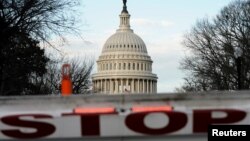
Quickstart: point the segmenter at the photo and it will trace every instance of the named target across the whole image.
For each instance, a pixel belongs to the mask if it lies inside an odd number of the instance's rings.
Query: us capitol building
[[[156,93],[157,91],[157,75],[152,73],[152,64],[153,62],[147,52],[146,46],[143,40],[137,35],[133,31],[130,27],[130,15],[128,11],[127,12],[126,0],[123,0],[123,9],[120,15],[120,25],[115,34],[108,38],[106,42],[103,47],[102,52],[97,61],[97,73],[92,76],[93,86],[93,92],[103,94],[134,94],[139,93],[143,94]]]

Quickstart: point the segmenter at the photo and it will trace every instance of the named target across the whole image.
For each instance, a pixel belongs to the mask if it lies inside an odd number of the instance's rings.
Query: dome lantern
[[[128,1],[124,0],[123,1],[123,9],[120,15],[119,14],[120,18],[120,25],[118,30],[116,31],[119,32],[133,32],[132,28],[131,30],[130,27],[130,15],[127,9],[126,2]]]

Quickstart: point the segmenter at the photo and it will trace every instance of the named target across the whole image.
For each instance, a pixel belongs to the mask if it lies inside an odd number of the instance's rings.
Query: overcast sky
[[[180,87],[183,83],[183,80],[185,73],[179,69],[179,62],[188,52],[181,43],[183,39],[183,35],[189,31],[195,24],[198,20],[207,17],[212,19],[221,9],[233,0],[127,0],[128,10],[131,16],[131,27],[137,35],[139,35],[144,41],[147,47],[149,55],[150,55],[153,61],[153,73],[158,74],[158,92],[173,92],[176,87]],[[80,21],[82,32],[81,34],[83,38],[68,36],[68,44],[63,46],[63,50],[70,56],[93,56],[96,60],[100,54],[105,41],[113,34],[114,34],[119,25],[119,15],[122,9],[122,0],[82,0],[80,8],[81,15],[80,16],[81,21]],[[95,73],[97,71],[95,66],[94,71]]]

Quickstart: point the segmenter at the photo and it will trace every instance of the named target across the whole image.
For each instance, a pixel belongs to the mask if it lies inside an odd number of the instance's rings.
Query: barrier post
[[[62,74],[61,89],[61,95],[64,96],[70,96],[72,93],[72,84],[70,76],[70,65],[68,64],[64,64],[62,67]]]

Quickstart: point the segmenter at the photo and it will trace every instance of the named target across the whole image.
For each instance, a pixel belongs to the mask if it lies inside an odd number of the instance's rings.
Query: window
[[[126,63],[124,63],[123,66],[123,70],[126,70]]]
[[[133,70],[135,70],[135,63],[133,63]]]
[[[128,70],[130,70],[130,65],[132,64],[128,63]]]
[[[119,63],[119,70],[121,70],[121,63]]]

